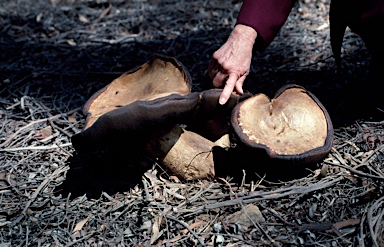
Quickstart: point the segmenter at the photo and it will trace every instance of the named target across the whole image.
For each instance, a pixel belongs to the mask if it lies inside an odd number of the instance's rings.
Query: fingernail
[[[224,105],[225,104],[227,100],[226,99],[222,97],[222,98],[219,99],[219,104]]]

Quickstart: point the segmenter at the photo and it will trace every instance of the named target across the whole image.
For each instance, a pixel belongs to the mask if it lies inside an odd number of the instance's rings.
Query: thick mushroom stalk
[[[296,85],[286,85],[279,90],[273,99],[269,99],[265,94],[258,94],[238,104],[233,111],[231,121],[236,134],[243,143],[252,148],[263,149],[271,158],[292,161],[296,163],[308,163],[318,161],[326,156],[331,150],[333,139],[333,127],[329,116],[325,108],[315,96],[300,86]]]
[[[229,146],[229,138],[227,143],[216,143],[209,140],[194,132],[183,129],[179,125],[175,125],[171,130],[162,135],[157,138],[153,138],[146,144],[146,152],[151,157],[157,158],[161,164],[165,166],[170,173],[184,180],[205,179],[213,178],[215,175],[214,163],[212,150],[214,146],[219,146],[224,148]]]

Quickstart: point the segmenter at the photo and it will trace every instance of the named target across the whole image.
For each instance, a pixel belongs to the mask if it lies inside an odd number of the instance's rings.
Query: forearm
[[[257,34],[257,38],[255,48],[258,50],[263,50],[270,44],[286,21],[293,6],[294,0],[244,0],[237,20],[237,25],[242,24],[251,27],[256,30]]]

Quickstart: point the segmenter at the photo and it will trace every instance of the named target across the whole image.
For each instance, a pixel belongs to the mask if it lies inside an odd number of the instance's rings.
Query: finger
[[[228,75],[220,71],[218,72],[217,72],[213,80],[213,85],[216,87],[221,87],[228,76]]]
[[[217,64],[217,60],[213,58],[211,58],[208,68],[209,71],[211,71],[215,66]]]
[[[238,75],[235,73],[231,73],[229,76],[225,86],[220,96],[219,102],[222,106],[223,105],[227,102],[231,95],[235,86],[236,82],[238,79]]]
[[[244,93],[242,87],[244,83],[246,76],[247,75],[244,75],[240,77],[237,81],[235,85],[235,89],[237,93],[242,94]]]
[[[219,66],[220,67],[217,62],[218,61],[212,58],[208,67],[208,74],[212,80],[215,77],[219,70]]]
[[[211,79],[214,79],[219,71],[219,69],[217,68],[215,68],[209,71],[209,75]]]

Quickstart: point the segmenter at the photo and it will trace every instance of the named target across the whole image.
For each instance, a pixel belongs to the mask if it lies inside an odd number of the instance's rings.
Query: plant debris
[[[213,181],[203,180],[186,183],[166,174],[155,161],[144,161],[150,164],[136,180],[124,181],[133,168],[118,175],[125,187],[117,191],[108,190],[110,178],[99,179],[104,174],[82,174],[86,182],[90,175],[99,182],[100,193],[90,196],[82,192],[77,195],[61,193],[61,189],[73,168],[67,163],[75,153],[69,138],[81,130],[85,123],[81,108],[89,96],[126,71],[143,63],[154,53],[174,56],[188,68],[193,78],[193,91],[200,91],[212,87],[206,72],[211,54],[225,41],[236,19],[242,1],[234,1],[82,0],[20,1],[3,0],[0,4],[0,224],[0,246],[289,246],[383,246],[384,226],[384,129],[383,114],[373,119],[364,102],[357,97],[369,75],[369,54],[360,38],[348,30],[344,38],[342,58],[344,73],[337,74],[330,47],[328,17],[329,0],[297,2],[288,20],[269,48],[263,52],[255,52],[250,73],[244,86],[245,90],[270,94],[284,84],[293,83],[302,85],[316,95],[329,111],[335,126],[335,138],[331,153],[304,177],[285,181],[267,181],[260,173],[258,179],[247,181],[248,174],[244,173],[244,182],[234,182],[231,177],[219,178]],[[234,216],[244,219],[242,223],[227,219]],[[127,157],[126,164],[136,161]],[[106,167],[114,167],[112,160]],[[259,221],[253,213],[260,215]]]

